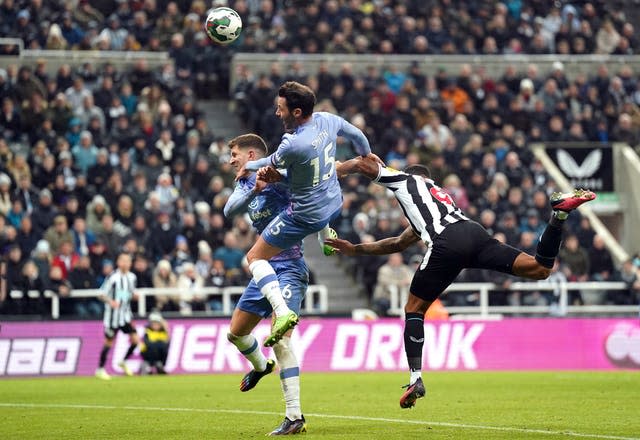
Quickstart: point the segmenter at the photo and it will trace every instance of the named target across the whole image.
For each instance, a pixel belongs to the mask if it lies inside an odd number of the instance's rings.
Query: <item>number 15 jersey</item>
[[[248,170],[256,170],[263,165],[287,170],[287,177],[291,198],[291,213],[294,220],[308,223],[319,223],[325,221],[342,206],[341,188],[335,172],[336,136],[343,136],[352,141],[358,154],[365,156],[371,152],[368,141],[361,131],[341,117],[325,112],[317,112],[312,114],[309,121],[297,127],[295,131],[284,135],[276,151],[267,158],[249,162],[244,166]]]

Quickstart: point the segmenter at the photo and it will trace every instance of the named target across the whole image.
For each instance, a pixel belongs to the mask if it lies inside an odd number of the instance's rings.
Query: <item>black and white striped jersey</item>
[[[380,166],[378,177],[373,181],[391,190],[401,206],[413,230],[429,247],[436,236],[443,232],[448,225],[465,220],[469,220],[455,204],[451,196],[429,179],[417,175],[413,175],[387,167]]]
[[[132,318],[131,303],[136,285],[136,275],[130,272],[123,274],[120,270],[116,270],[107,277],[100,288],[103,292],[106,298],[118,301],[121,305],[117,308],[113,309],[107,301],[105,304],[103,323],[105,328],[111,328],[113,329],[121,327],[131,322]]]

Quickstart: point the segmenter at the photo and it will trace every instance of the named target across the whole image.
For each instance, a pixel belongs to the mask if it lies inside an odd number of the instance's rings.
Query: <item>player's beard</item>
[[[296,120],[296,119],[293,115],[289,114],[288,116],[282,118],[282,121],[285,131],[289,133],[293,132],[297,127]]]

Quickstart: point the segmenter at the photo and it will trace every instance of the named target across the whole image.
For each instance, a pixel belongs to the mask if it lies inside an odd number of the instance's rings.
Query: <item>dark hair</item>
[[[423,165],[417,164],[415,165],[411,165],[405,168],[404,172],[408,174],[423,176],[423,177],[430,178],[431,176],[429,168]]]
[[[302,111],[302,117],[309,117],[313,112],[314,107],[316,103],[316,97],[313,91],[307,86],[294,81],[287,81],[279,89],[278,96],[285,98],[288,110],[292,111],[298,108]]]
[[[255,134],[245,134],[236,137],[230,140],[228,144],[229,148],[236,146],[241,149],[254,148],[262,152],[266,156],[268,152],[268,148],[263,138]]]

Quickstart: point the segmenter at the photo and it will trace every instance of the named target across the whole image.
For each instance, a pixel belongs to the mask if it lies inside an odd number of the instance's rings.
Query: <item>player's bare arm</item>
[[[336,170],[339,178],[351,174],[360,174],[372,180],[378,178],[379,168],[379,163],[371,157],[367,156],[368,157],[359,157],[342,162],[336,162]]]
[[[416,235],[411,227],[407,227],[400,236],[387,238],[371,243],[353,244],[347,240],[337,239],[326,239],[325,243],[336,249],[341,253],[348,256],[367,255],[386,255],[402,251],[420,240],[420,237]]]

